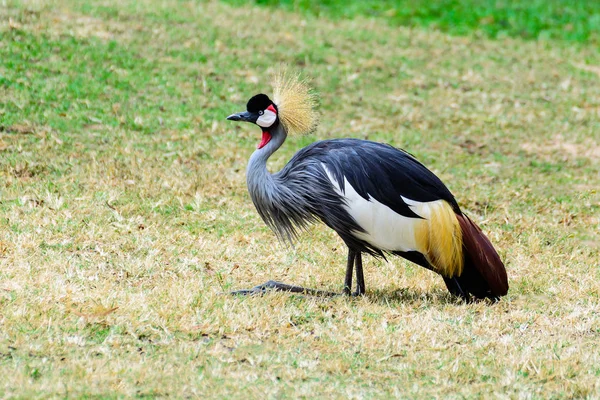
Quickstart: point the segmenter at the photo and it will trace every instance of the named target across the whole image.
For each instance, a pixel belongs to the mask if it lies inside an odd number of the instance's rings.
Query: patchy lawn
[[[600,396],[600,153],[600,56],[595,45],[575,42],[449,36],[438,31],[393,26],[378,18],[329,19],[272,8],[209,2],[102,0],[36,2],[8,0],[0,9],[0,371],[0,395],[7,397],[116,397],[131,396],[288,398],[458,397],[595,398]],[[325,227],[315,226],[291,249],[279,244],[257,215],[245,189],[245,165],[260,136],[259,130],[224,120],[228,114],[242,110],[250,95],[270,91],[269,74],[281,61],[302,70],[320,94],[322,124],[313,136],[291,137],[270,163],[275,171],[302,146],[321,138],[356,137],[388,142],[413,153],[445,181],[465,211],[485,229],[506,262],[511,288],[499,304],[461,304],[448,295],[440,277],[396,258],[387,263],[366,258],[366,297],[319,299],[277,293],[247,298],[225,296],[221,292],[248,287],[272,279],[330,290],[342,290],[346,253],[342,241]]]

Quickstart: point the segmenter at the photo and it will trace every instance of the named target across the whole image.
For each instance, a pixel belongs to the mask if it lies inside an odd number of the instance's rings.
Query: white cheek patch
[[[260,126],[260,127],[267,128],[273,125],[276,120],[277,116],[276,112],[269,110],[271,109],[266,109],[263,114],[257,119],[256,124]]]

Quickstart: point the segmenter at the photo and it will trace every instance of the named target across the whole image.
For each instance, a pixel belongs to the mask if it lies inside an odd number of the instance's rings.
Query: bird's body
[[[264,221],[281,239],[292,241],[302,229],[314,222],[320,221],[335,230],[349,248],[348,267],[345,284],[345,291],[351,285],[353,265],[357,268],[358,293],[364,292],[361,254],[366,253],[378,257],[394,253],[442,275],[450,292],[468,299],[471,294],[478,298],[496,298],[505,294],[508,288],[504,266],[490,242],[474,223],[462,213],[454,197],[439,178],[408,153],[385,144],[355,139],[335,139],[316,142],[298,151],[281,171],[271,174],[267,168],[267,160],[284,142],[289,131],[284,123],[273,123],[269,126],[260,125],[262,120],[272,121],[272,115],[263,116],[268,103],[275,115],[279,112],[268,99],[252,100],[264,95],[258,95],[249,102],[245,118],[257,108],[256,124],[263,127],[263,140],[248,162],[247,185],[253,202]],[[242,119],[241,113],[229,117]]]
[[[385,252],[417,250],[415,228],[424,218],[416,211],[430,203],[439,204],[443,202],[460,214],[458,205],[452,195],[439,179],[409,154],[385,144],[357,139],[334,139],[316,142],[300,150],[281,171],[271,175],[269,185],[264,185],[268,172],[263,171],[263,176],[253,172],[257,169],[266,169],[266,165],[253,158],[248,169],[248,187],[252,198],[263,219],[284,239],[291,239],[297,236],[297,228],[319,219],[340,234],[345,241],[357,250],[379,256]]]

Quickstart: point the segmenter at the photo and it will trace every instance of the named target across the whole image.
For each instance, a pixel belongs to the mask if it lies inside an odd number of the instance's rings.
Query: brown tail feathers
[[[463,241],[464,267],[461,275],[450,279],[445,279],[447,287],[452,293],[468,298],[469,293],[478,298],[487,298],[496,299],[507,294],[508,288],[508,281],[505,267],[494,247],[479,227],[464,214],[457,216],[462,233]]]

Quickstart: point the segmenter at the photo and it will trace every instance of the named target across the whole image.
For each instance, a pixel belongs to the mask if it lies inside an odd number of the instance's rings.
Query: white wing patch
[[[344,184],[345,192],[343,192],[333,175],[323,163],[325,170],[337,193],[346,199],[346,209],[365,232],[352,232],[355,237],[365,241],[377,248],[388,251],[418,251],[423,252],[424,249],[419,249],[415,233],[416,225],[424,223],[421,219],[406,217],[399,214],[370,196],[368,200],[359,195],[344,176]],[[430,217],[430,205],[439,201],[424,203],[401,197],[409,206],[413,212],[426,219]]]

